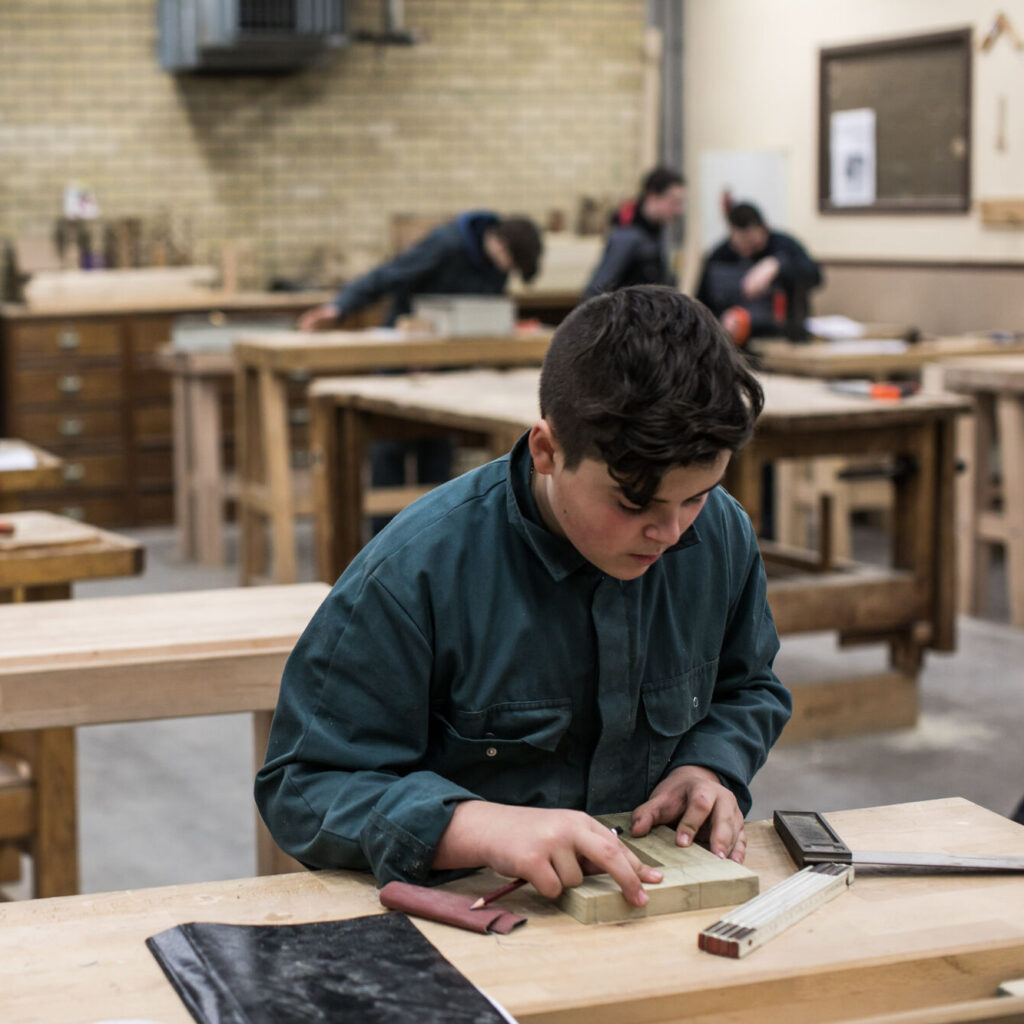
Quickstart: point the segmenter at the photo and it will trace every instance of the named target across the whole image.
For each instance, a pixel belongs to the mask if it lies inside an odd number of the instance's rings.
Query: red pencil
[[[508,883],[489,893],[479,898],[470,905],[471,910],[479,909],[486,905],[527,884],[526,879],[521,878]]]

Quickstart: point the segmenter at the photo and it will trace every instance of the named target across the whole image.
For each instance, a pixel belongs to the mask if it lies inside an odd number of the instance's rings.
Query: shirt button
[[[695,709],[699,708],[699,698],[695,696],[692,700],[692,705]]]
[[[496,757],[498,752],[496,747],[492,746],[486,748],[485,754],[489,758]]]

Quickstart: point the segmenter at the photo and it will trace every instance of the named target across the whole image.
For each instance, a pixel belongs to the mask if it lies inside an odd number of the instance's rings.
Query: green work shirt
[[[410,506],[360,552],[320,607],[287,661],[264,766],[256,778],[256,802],[278,845],[312,867],[371,869],[380,884],[395,879],[432,884],[452,875],[431,870],[437,844],[458,802],[474,798],[519,805],[583,809],[593,814],[632,810],[674,768],[688,763],[708,767],[734,792],[744,813],[750,808],[749,784],[790,715],[791,697],[771,669],[778,648],[756,536],[743,509],[720,487],[713,489],[695,525],[641,577],[626,582],[606,575],[543,525],[529,489],[530,455],[524,436],[509,455],[451,481]]]

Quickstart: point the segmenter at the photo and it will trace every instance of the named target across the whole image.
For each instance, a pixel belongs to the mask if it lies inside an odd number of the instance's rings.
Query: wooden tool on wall
[[[650,899],[646,907],[640,908],[630,905],[622,895],[617,884],[607,875],[588,876],[579,886],[565,890],[559,900],[560,908],[584,924],[608,922],[743,903],[759,893],[759,880],[756,874],[736,862],[718,857],[700,846],[678,847],[674,830],[664,826],[655,827],[647,836],[635,838],[630,835],[630,814],[626,813],[598,816],[598,821],[610,828],[621,827],[620,839],[644,863],[660,868],[665,876],[661,883],[644,886]]]

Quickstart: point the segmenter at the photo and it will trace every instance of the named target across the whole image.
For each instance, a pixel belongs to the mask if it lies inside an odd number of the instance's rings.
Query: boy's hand
[[[645,836],[655,825],[676,823],[677,842],[681,846],[689,846],[702,828],[710,833],[709,848],[715,855],[742,863],[746,853],[746,841],[742,816],[734,795],[710,769],[695,765],[686,765],[673,770],[653,791],[647,801],[631,813],[633,836]]]
[[[639,907],[646,905],[649,899],[641,884],[662,881],[662,872],[644,864],[608,829],[583,812],[569,810],[523,807],[479,801],[466,801],[459,804],[439,842],[433,866],[438,870],[486,866],[505,876],[527,879],[542,895],[555,899],[564,888],[577,886],[587,874],[608,873],[617,883],[628,902]]]

